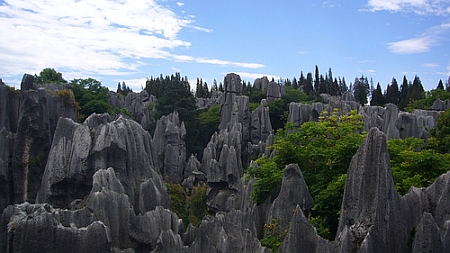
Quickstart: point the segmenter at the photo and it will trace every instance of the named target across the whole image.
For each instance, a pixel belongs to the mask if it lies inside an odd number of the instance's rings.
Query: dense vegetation
[[[364,124],[361,116],[355,110],[347,115],[340,115],[337,110],[330,115],[326,113],[321,116],[319,122],[306,122],[297,131],[292,123],[288,123],[284,129],[278,131],[273,147],[276,151],[276,155],[272,158],[262,157],[255,161],[260,167],[247,169],[247,174],[256,179],[251,196],[256,203],[263,203],[268,198],[277,196],[283,175],[284,169],[288,164],[295,163],[299,165],[314,201],[315,206],[310,215],[312,221],[321,235],[329,239],[334,238],[338,223],[338,214],[343,193],[346,172],[351,159],[362,142],[366,133],[360,132]]]

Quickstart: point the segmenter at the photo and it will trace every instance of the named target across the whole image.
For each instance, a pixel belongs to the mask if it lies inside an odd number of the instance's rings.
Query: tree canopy
[[[63,79],[62,75],[59,71],[58,73],[54,68],[44,68],[37,76],[35,73],[35,83],[38,84],[57,83],[67,83],[67,81]]]

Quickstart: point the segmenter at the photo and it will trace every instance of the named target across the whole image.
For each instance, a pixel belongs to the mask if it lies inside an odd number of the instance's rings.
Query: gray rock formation
[[[413,227],[409,216],[405,215],[407,211],[406,203],[396,191],[390,167],[390,159],[387,149],[386,136],[376,128],[372,128],[361,146],[353,157],[347,173],[347,177],[336,240],[340,242],[340,252],[410,252],[411,248],[408,244]]]
[[[285,95],[285,93],[284,86],[282,86],[275,82],[271,81],[268,80],[267,76],[263,76],[265,77],[255,79],[253,86],[254,88],[262,90],[264,92],[262,93],[266,95],[267,100],[271,100],[275,99],[280,98]]]
[[[267,76],[263,76],[262,78],[256,78],[254,81],[253,87],[257,89],[259,89],[263,91],[267,90],[269,84],[269,80],[268,80]]]
[[[279,232],[288,229],[293,213],[297,206],[304,212],[312,208],[313,206],[313,199],[309,192],[308,188],[298,165],[296,164],[290,164],[285,169],[280,192],[277,197],[273,202],[268,215],[267,223],[270,223],[274,218],[277,222]]]
[[[15,90],[15,89],[5,85],[4,83],[0,82],[0,130],[4,128],[8,131],[17,132],[17,126],[19,114],[20,97],[20,90]]]
[[[215,132],[203,153],[202,170],[206,175],[209,188],[207,193],[208,199],[208,205],[210,212],[215,213],[221,211],[229,211],[233,208],[239,209],[236,205],[240,204],[240,192],[242,188],[242,181],[241,179],[244,173],[242,165],[241,154],[241,133],[240,124],[236,124],[230,132],[226,129],[217,134]]]
[[[209,98],[197,98],[197,103],[198,109],[202,111],[206,111],[215,105],[219,105],[222,99],[223,92],[219,91],[212,90],[211,93],[211,97]]]
[[[308,104],[298,103],[292,103],[289,105],[289,109],[288,122],[292,122],[294,123],[296,127],[300,127],[303,123],[310,121],[317,121],[319,116],[322,111],[327,110],[327,106],[321,103],[317,102],[318,103],[313,103],[312,105]]]
[[[106,114],[93,114],[82,124],[76,123],[69,119],[60,119],[56,131],[37,200],[40,203],[49,203],[57,207],[68,207],[71,201],[75,199],[82,199],[88,195],[92,187],[90,180],[95,172],[103,168],[114,167],[116,174],[129,198],[131,205],[142,208],[136,211],[142,213],[151,210],[160,205],[169,208],[171,204],[161,177],[154,169],[154,149],[151,141],[151,137],[137,122],[121,117],[114,119]]]
[[[74,210],[60,209],[55,209],[48,204],[22,204],[8,207],[3,213],[1,221],[2,225],[0,237],[2,247],[1,252],[61,252],[70,245],[69,252],[119,252],[124,250],[128,252],[136,250],[146,252],[156,249],[161,240],[167,241],[180,240],[183,230],[183,223],[176,215],[169,210],[159,206],[152,210],[140,215],[136,215],[123,186],[112,167],[106,170],[100,169],[93,176],[92,189],[89,195],[83,200],[79,200]],[[39,240],[29,238],[43,238]],[[170,245],[164,245],[167,249]]]
[[[1,142],[0,149],[0,210],[2,210],[7,206],[14,202],[13,193],[13,189],[14,185],[12,179],[11,163],[14,143],[15,134],[5,129],[7,128],[2,128],[0,131],[0,144]]]
[[[261,246],[261,245],[256,236],[256,230],[253,224],[253,219],[250,213],[245,213],[235,210],[233,210],[227,213],[219,213],[214,217],[206,218],[204,219],[196,232],[197,234],[189,249],[189,252],[206,252],[217,253],[221,252],[252,253],[268,253],[271,251]]]
[[[156,156],[155,159],[157,168],[168,182],[180,184],[184,179],[184,170],[186,158],[186,149],[184,141],[186,130],[183,122],[180,123],[178,113],[174,112],[167,116],[163,116],[158,120],[154,134],[153,141],[155,145]]]
[[[442,111],[443,111],[450,108],[450,101],[448,100],[443,101],[439,98],[436,100],[435,100],[433,104],[430,108],[431,110]]]
[[[114,92],[109,92],[109,102],[112,108],[124,108],[132,115],[134,120],[140,124],[145,130],[149,130],[149,127],[153,120],[154,111],[149,110],[149,105],[156,103],[156,97],[148,94],[146,90],[142,90],[141,92],[137,93],[135,92],[129,93],[125,96]]]
[[[262,102],[259,107],[251,113],[251,136],[250,140],[252,144],[257,144],[262,141],[262,142],[266,141],[268,137],[272,132],[272,126],[270,120],[269,112],[269,108],[264,106]]]
[[[5,184],[0,185],[1,192],[5,192],[9,203],[1,203],[1,208],[6,208],[5,204],[20,203],[26,201],[34,203],[44,170],[45,165],[52,141],[55,128],[59,117],[68,117],[76,120],[76,111],[70,85],[62,85],[50,84],[43,86],[38,86],[34,84],[34,76],[25,74],[21,84],[21,90],[16,90],[6,86],[2,83],[0,85],[0,96],[1,100],[0,115],[0,130],[4,129],[8,132],[16,133],[14,135],[4,132],[3,137],[8,136],[8,147],[3,147],[3,152],[1,156],[6,166],[2,168],[2,176],[0,176]],[[8,175],[8,180],[3,176]]]
[[[0,252],[48,252],[52,253],[65,252],[106,252],[110,252],[111,244],[111,239],[108,234],[108,228],[101,221],[95,221],[84,227],[79,228],[73,224],[64,224],[61,221],[61,213],[66,211],[52,208],[49,204],[30,204],[26,202],[20,205],[10,206],[3,211],[1,223],[0,244]]]
[[[301,248],[301,252],[310,253],[327,253],[338,252],[335,243],[330,242],[324,239],[317,235],[317,231],[314,227],[305,216],[301,207],[297,206],[290,224],[288,232],[283,242],[280,246],[278,252],[281,253],[285,253],[298,252]]]

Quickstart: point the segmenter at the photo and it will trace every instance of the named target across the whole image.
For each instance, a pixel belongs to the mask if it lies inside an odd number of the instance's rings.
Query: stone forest
[[[203,252],[207,253],[320,252],[450,252],[450,110],[450,90],[441,81],[435,90],[424,92],[419,80],[401,85],[401,91],[393,81],[384,95],[378,86],[371,90],[366,77],[357,78],[347,89],[345,82],[336,82],[328,75],[320,82],[313,82],[311,73],[299,80],[279,82],[264,77],[256,79],[253,84],[245,83],[238,74],[228,73],[220,84],[209,86],[198,78],[195,96],[186,79],[177,74],[167,77],[150,78],[140,92],[134,92],[124,83],[111,92],[95,79],[75,79],[69,83],[61,78],[46,80],[42,71],[40,75],[24,75],[19,89],[0,83],[0,252]],[[412,91],[401,96],[407,87]]]

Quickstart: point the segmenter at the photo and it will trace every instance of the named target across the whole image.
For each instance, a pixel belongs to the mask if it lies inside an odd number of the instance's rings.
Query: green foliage
[[[280,247],[287,233],[287,231],[279,231],[278,225],[278,221],[277,219],[273,219],[268,223],[264,224],[264,231],[266,235],[263,239],[260,240],[262,246],[267,248],[271,250],[273,252],[277,252],[279,247]]]
[[[187,206],[189,210],[189,222],[195,226],[197,227],[200,225],[203,218],[205,216],[208,214],[207,211],[206,198],[207,186],[206,184],[202,186],[194,188],[194,190],[190,197],[187,200]]]
[[[172,205],[172,211],[177,214],[178,217],[184,220],[188,220],[189,215],[188,210],[186,207],[187,202],[186,201],[186,195],[181,185],[179,184],[165,183],[167,190],[168,193],[171,199]]]
[[[203,150],[206,146],[214,132],[217,130],[220,123],[220,116],[221,118],[220,109],[220,105],[216,105],[211,107],[208,111],[199,113],[197,121],[196,132],[198,135],[196,140],[197,150]],[[197,152],[201,155],[201,151]]]
[[[308,97],[305,93],[295,89],[290,86],[285,86],[285,95],[280,99],[272,100],[268,102],[266,106],[270,107],[269,114],[270,118],[273,129],[276,130],[283,128],[287,121],[289,109],[290,102],[304,102],[308,101]]]
[[[149,103],[147,107],[148,110],[151,111],[154,109],[154,103]]]
[[[417,138],[412,137],[405,139],[392,139],[387,142],[390,155],[392,172],[396,188],[399,193],[403,195],[407,193],[411,186],[422,187],[426,187],[432,184],[436,178],[450,169],[450,154],[443,154],[436,152],[435,148],[439,145],[439,141],[433,138],[429,138],[428,140],[424,140]]]
[[[429,110],[433,104],[438,98],[444,101],[446,100],[450,100],[450,92],[447,91],[442,89],[434,89],[436,90],[426,91],[428,92],[423,92],[422,97],[424,98],[416,100],[411,100],[408,105],[404,108],[405,111],[412,112],[414,109],[418,109]]]
[[[82,121],[86,118],[93,113],[108,113],[112,114],[114,113],[110,104],[109,103],[109,91],[107,87],[102,86],[100,81],[92,78],[88,78],[86,79],[74,79],[71,81],[72,89],[75,99],[79,104],[81,108],[78,121]]]
[[[367,97],[369,93],[370,89],[369,84],[367,77],[361,76],[361,78],[355,78],[355,80],[353,86],[353,93],[356,101],[362,105],[360,106],[364,106],[368,102]]]
[[[249,104],[249,108],[250,112],[252,112],[257,108],[259,107],[260,103],[250,102]]]
[[[206,197],[207,185],[204,185],[200,187],[195,187],[190,197],[187,195],[180,184],[165,183],[167,190],[172,202],[172,211],[177,214],[177,216],[183,220],[186,227],[190,223],[197,227],[199,226],[201,222],[203,217],[207,215]]]
[[[255,88],[254,87],[250,85],[246,85],[243,89],[242,94],[248,96],[249,96],[249,102],[251,103],[255,103],[259,104],[260,103],[262,99],[266,98],[266,96],[264,92],[261,89]]]
[[[262,203],[266,201],[270,196],[275,197],[278,195],[279,189],[281,185],[283,176],[283,171],[273,159],[270,159],[264,156],[255,161],[258,167],[253,168],[249,168],[246,173],[251,177],[255,178],[255,182],[253,185],[253,190],[250,195],[252,200],[257,203]]]
[[[62,83],[67,83],[67,81],[63,79],[62,74],[54,69],[52,68],[46,68],[42,70],[39,75],[36,75],[35,73],[35,83],[38,84],[57,83],[61,84]]]
[[[447,109],[447,110],[440,114],[435,127],[431,132],[432,135],[439,141],[436,148],[437,151],[443,153],[450,153],[450,109]]]
[[[248,176],[256,178],[251,195],[252,200],[258,203],[263,203],[267,198],[277,195],[282,181],[283,171],[286,165],[293,163],[299,164],[316,206],[311,213],[316,225],[324,229],[318,231],[323,236],[329,239],[333,239],[338,225],[338,217],[345,181],[345,175],[352,157],[360,146],[365,136],[361,131],[363,125],[362,116],[353,111],[346,115],[340,115],[338,111],[329,114],[325,112],[320,118],[318,122],[306,122],[297,130],[293,124],[289,123],[277,132],[273,147],[276,151],[276,155],[272,158],[262,157],[256,161],[259,167],[247,169]]]

